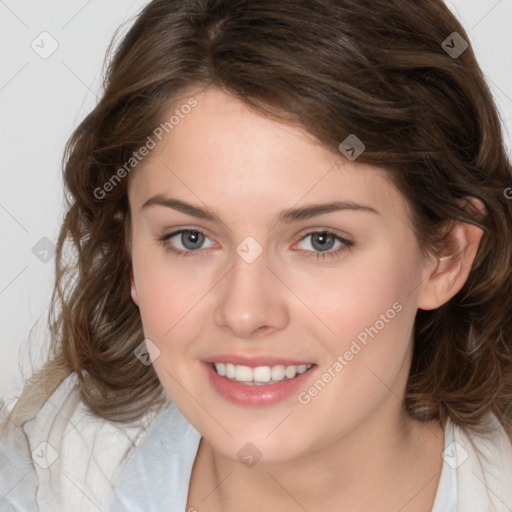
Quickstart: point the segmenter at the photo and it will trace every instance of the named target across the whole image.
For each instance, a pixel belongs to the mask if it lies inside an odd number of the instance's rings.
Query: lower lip
[[[266,385],[248,385],[227,379],[218,375],[211,363],[201,362],[207,374],[210,383],[216,392],[226,399],[235,404],[247,406],[264,406],[279,403],[298,391],[305,385],[305,381],[310,377],[316,366],[315,364],[308,370],[292,379],[284,380],[278,383]]]

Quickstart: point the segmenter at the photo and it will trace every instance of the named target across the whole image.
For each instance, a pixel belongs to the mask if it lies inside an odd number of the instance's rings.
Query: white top
[[[200,442],[201,436],[188,422],[174,404],[170,403],[163,415],[142,441],[139,447],[128,462],[124,472],[114,491],[114,497],[110,505],[109,512],[123,512],[127,510],[135,512],[157,512],[164,510],[171,512],[184,512],[186,505],[192,468]],[[454,441],[454,430],[453,425],[450,421],[445,428],[445,455],[439,483],[432,512],[457,512],[457,459],[455,451],[451,452]]]
[[[157,512],[185,512],[191,473],[201,436],[172,403],[156,417],[144,417],[139,425],[127,427],[92,416],[79,399],[76,374],[71,374],[60,385],[32,420],[26,422],[22,429],[11,427],[8,441],[0,444],[0,512],[22,511],[57,512],[62,511],[93,512]],[[495,435],[487,437],[468,435],[448,420],[445,428],[445,447],[441,476],[432,512],[509,512],[512,508],[512,444],[495,417],[491,416],[488,420],[497,426]]]

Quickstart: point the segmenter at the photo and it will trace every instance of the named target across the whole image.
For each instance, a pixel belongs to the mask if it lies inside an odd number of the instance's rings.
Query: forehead
[[[337,200],[358,201],[403,217],[405,202],[389,180],[385,171],[377,167],[350,161],[341,154],[335,154],[311,136],[304,128],[275,121],[254,112],[242,102],[216,88],[209,88],[182,96],[167,108],[162,118],[167,121],[192,96],[198,104],[186,114],[182,111],[178,122],[162,138],[150,155],[130,177],[129,193],[131,206],[141,206],[149,196],[157,194],[170,195],[194,202],[203,201],[214,209],[218,206],[231,206],[241,214],[240,207],[252,212],[291,207],[300,203]]]

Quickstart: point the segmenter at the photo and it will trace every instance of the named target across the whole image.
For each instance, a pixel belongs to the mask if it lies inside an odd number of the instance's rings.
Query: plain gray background
[[[73,130],[97,102],[101,87],[102,68],[106,49],[117,28],[124,23],[117,40],[123,35],[147,0],[29,1],[0,0],[0,45],[3,50],[0,68],[0,180],[0,223],[1,229],[0,262],[0,395],[11,408],[21,390],[23,380],[31,373],[31,354],[34,366],[40,365],[47,346],[46,318],[53,284],[55,260],[52,251],[63,215],[62,184],[60,177],[62,153],[66,142]],[[446,2],[463,24],[501,112],[509,152],[512,130],[512,33],[509,28],[512,18],[512,0],[454,0]],[[33,326],[30,350],[27,341]]]

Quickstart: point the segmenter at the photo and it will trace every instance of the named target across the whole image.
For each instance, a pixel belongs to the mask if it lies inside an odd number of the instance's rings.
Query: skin
[[[407,213],[407,204],[381,170],[333,153],[313,139],[304,129],[266,119],[215,87],[192,92],[199,103],[164,139],[129,180],[129,196],[132,224],[132,297],[140,309],[145,335],[158,349],[152,351],[153,365],[168,396],[203,436],[192,473],[187,506],[201,511],[268,510],[430,511],[436,494],[444,446],[443,426],[436,421],[424,425],[404,414],[402,405],[413,347],[412,329],[417,308],[436,309],[458,292],[466,280],[482,234],[480,229],[459,222],[452,230],[451,248],[455,256],[442,262],[421,256]],[[199,361],[216,353],[269,354],[313,362],[318,365],[305,390],[326,371],[366,327],[372,326],[397,301],[403,308],[307,405],[299,403],[296,395],[269,407],[246,407],[228,402],[210,387]],[[337,211],[287,224],[276,220],[283,209],[343,200],[373,207],[378,213],[351,210]],[[354,244],[328,259],[309,257],[322,252],[307,233],[329,229]],[[215,212],[217,220],[205,220],[159,205],[141,208],[155,194],[179,199]],[[163,245],[157,238],[186,227],[206,233],[203,245],[188,257],[176,256],[168,247],[187,250],[179,234]],[[236,247],[249,235],[264,249],[251,264],[237,255]],[[240,463],[236,453],[249,441],[261,451],[261,458],[252,468]],[[344,245],[336,240],[326,251],[332,253]]]

